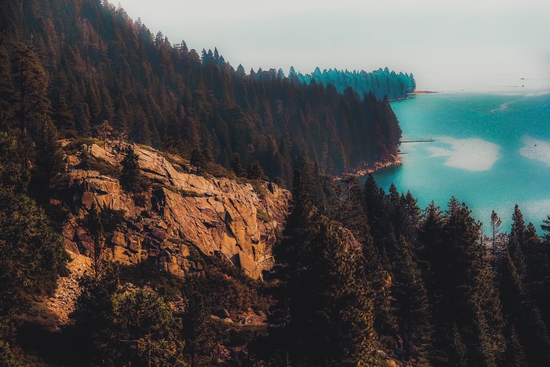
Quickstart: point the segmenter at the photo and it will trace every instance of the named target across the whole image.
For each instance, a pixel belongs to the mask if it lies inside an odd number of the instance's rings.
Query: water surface
[[[452,196],[468,205],[476,219],[488,223],[492,209],[496,211],[503,220],[508,231],[514,205],[518,204],[527,222],[532,221],[540,231],[540,225],[550,212],[550,94],[545,92],[531,94],[439,94],[417,95],[408,100],[393,102],[392,106],[400,122],[403,132],[403,140],[435,139],[433,143],[405,143],[401,146],[403,165],[382,170],[374,175],[378,184],[386,190],[393,181],[399,190],[405,192],[409,189],[417,199],[419,206],[424,209],[432,200],[444,210]]]

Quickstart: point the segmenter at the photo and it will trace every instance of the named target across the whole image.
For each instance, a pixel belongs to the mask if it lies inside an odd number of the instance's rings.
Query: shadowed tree
[[[128,289],[115,293],[111,298],[112,305],[111,346],[117,351],[113,353],[118,357],[114,360],[118,365],[171,367],[180,366],[187,366],[183,357],[183,350],[184,344],[178,337],[181,327],[181,320],[175,319],[170,305],[166,302],[155,292],[141,289]]]
[[[120,179],[122,185],[127,191],[131,192],[135,192],[140,193],[143,189],[143,179],[139,165],[139,158],[132,147],[128,146],[126,154],[122,162],[122,171]]]
[[[246,171],[243,167],[241,162],[241,158],[239,154],[238,153],[234,153],[233,155],[233,159],[232,168],[233,171],[237,177],[244,177],[248,176]]]

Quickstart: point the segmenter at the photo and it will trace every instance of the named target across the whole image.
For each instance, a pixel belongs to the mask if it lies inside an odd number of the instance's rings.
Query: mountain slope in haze
[[[238,153],[244,167],[258,161],[270,178],[281,177],[288,185],[292,179],[292,167],[305,159],[316,164],[320,172],[338,174],[378,162],[391,162],[395,160],[401,132],[396,118],[387,101],[376,99],[383,89],[360,95],[364,90],[349,88],[339,91],[334,85],[315,82],[303,83],[296,78],[284,78],[273,70],[245,73],[241,66],[236,70],[216,52],[203,52],[202,59],[195,50],[189,50],[184,42],[173,45],[160,32],[154,35],[138,20],[133,22],[122,9],[98,0],[4,1],[0,18],[3,35],[0,50],[0,106],[3,118],[10,125],[28,126],[29,131],[36,135],[44,118],[51,119],[64,137],[102,135],[104,120],[115,129],[111,132],[130,140],[188,156],[194,147],[209,151],[215,160],[227,168],[234,162],[234,154]]]

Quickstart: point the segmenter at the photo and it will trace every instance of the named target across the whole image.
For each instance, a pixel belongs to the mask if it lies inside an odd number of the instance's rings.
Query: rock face
[[[75,215],[64,225],[63,232],[67,247],[71,251],[89,256],[93,254],[94,242],[83,224],[87,212],[94,202],[100,208],[108,208],[125,211],[125,220],[106,237],[106,247],[111,251],[114,260],[127,264],[134,264],[153,257],[161,267],[177,275],[183,276],[201,271],[200,264],[192,261],[192,249],[197,249],[205,255],[225,257],[252,277],[261,277],[262,271],[273,266],[271,249],[276,240],[276,231],[282,230],[288,210],[291,194],[271,183],[242,184],[226,178],[207,178],[189,173],[180,166],[174,165],[158,152],[133,146],[134,150],[139,157],[140,168],[152,184],[152,188],[140,195],[124,192],[117,177],[102,176],[96,171],[78,170],[69,165],[69,190]],[[91,155],[110,163],[120,164],[124,154],[116,154],[115,148],[107,145],[106,149],[93,145],[85,148]],[[69,157],[68,161],[76,160]]]

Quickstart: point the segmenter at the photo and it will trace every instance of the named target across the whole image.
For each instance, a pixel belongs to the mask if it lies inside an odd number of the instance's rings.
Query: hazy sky
[[[240,63],[248,70],[282,68],[286,74],[291,66],[304,73],[311,73],[315,67],[373,71],[381,67],[414,74],[419,90],[468,90],[502,88],[511,90],[550,87],[550,0],[544,0],[337,0],[191,0],[121,0],[120,4],[135,21],[139,17],[152,32],[162,31],[173,44],[185,40],[189,47],[199,51],[217,48],[227,61],[236,68]]]

